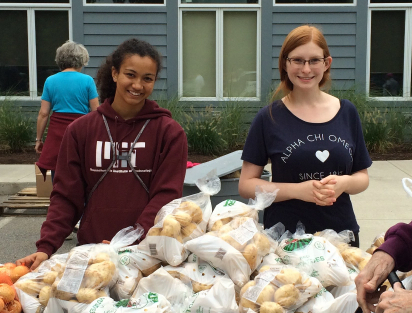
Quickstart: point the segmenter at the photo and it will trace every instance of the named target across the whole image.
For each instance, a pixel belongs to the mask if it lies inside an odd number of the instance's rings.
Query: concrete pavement
[[[352,196],[352,200],[357,218],[359,224],[361,228],[360,236],[361,248],[365,250],[368,248],[375,236],[385,231],[391,226],[399,222],[410,222],[412,219],[412,198],[408,197],[402,186],[401,180],[405,177],[412,178],[412,160],[398,160],[394,161],[375,161],[369,170],[370,180],[370,186],[365,192]],[[34,165],[0,165],[0,196],[2,196],[16,193],[26,187],[35,186],[35,178]]]
[[[402,187],[402,178],[407,177],[412,178],[412,160],[398,160],[394,161],[375,161],[369,170],[370,180],[370,184],[367,190],[357,195],[351,196],[356,216],[359,224],[361,228],[360,233],[360,238],[361,248],[365,250],[370,246],[376,235],[386,231],[390,227],[399,222],[404,222],[409,223],[412,219],[412,197],[409,197]]]
[[[14,194],[24,188],[29,187],[35,187],[36,183],[35,172],[35,168],[34,164],[13,165],[5,164],[7,165],[0,164],[0,195],[9,195]]]

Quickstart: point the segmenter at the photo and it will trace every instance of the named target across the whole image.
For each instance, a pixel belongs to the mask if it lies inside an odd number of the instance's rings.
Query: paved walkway
[[[354,207],[356,216],[361,229],[360,233],[361,249],[367,249],[372,242],[375,236],[385,231],[391,226],[399,222],[405,222],[409,223],[412,219],[412,197],[409,197],[402,187],[402,178],[407,177],[412,178],[412,160],[401,160],[399,161],[375,161],[369,170],[370,180],[370,184],[367,190],[357,195],[351,197]]]
[[[366,191],[360,194],[352,196],[352,200],[357,218],[361,228],[360,236],[361,248],[366,250],[371,243],[375,236],[383,232],[388,228],[398,222],[410,222],[412,219],[412,198],[408,197],[402,186],[401,180],[405,177],[412,178],[412,160],[404,160],[400,161],[375,161],[369,170],[370,180],[370,186]],[[0,165],[0,195],[6,195],[13,194],[26,187],[35,186],[35,178],[34,165]]]

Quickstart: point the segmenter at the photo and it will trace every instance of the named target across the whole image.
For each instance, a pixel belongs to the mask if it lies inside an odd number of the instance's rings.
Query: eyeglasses
[[[308,63],[310,67],[315,67],[319,66],[324,63],[324,62],[326,58],[315,58],[307,60],[299,58],[290,58],[286,57],[286,61],[287,60],[292,64],[295,66],[299,67],[303,67],[306,63],[306,62]]]

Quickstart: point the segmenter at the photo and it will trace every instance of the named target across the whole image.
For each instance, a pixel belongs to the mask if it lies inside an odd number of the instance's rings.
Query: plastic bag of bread
[[[192,288],[190,281],[183,281],[170,275],[164,268],[159,268],[159,269],[147,277],[142,278],[139,283],[135,291],[132,296],[132,298],[137,298],[146,293],[152,292],[163,295],[170,303],[172,309],[176,312],[183,312],[188,307],[189,299],[193,293]]]
[[[351,267],[347,267],[350,278],[350,282],[351,283],[346,286],[336,286],[331,288],[330,287],[328,291],[332,294],[334,298],[336,298],[340,296],[349,292],[356,292],[356,288],[355,279],[359,273],[358,269]]]
[[[318,236],[326,239],[338,249],[348,267],[355,269],[358,271],[362,270],[366,264],[369,260],[371,256],[370,254],[356,247],[349,246],[349,242],[355,240],[355,238],[352,231],[348,230],[343,231],[339,233],[335,231],[330,229],[325,230],[320,232],[315,233],[314,236]]]
[[[51,258],[42,262],[36,270],[25,275],[18,280],[15,284],[17,294],[24,312],[29,313],[35,313],[42,310],[46,307],[51,295],[51,287],[58,276],[62,277],[68,254],[65,254],[60,254],[52,256]]]
[[[51,296],[64,301],[74,301],[88,304],[101,297],[106,297],[110,295],[109,290],[118,280],[119,271],[118,269],[120,257],[117,252],[120,248],[125,247],[137,241],[143,233],[143,228],[139,225],[135,228],[131,227],[127,227],[121,230],[114,236],[109,244],[89,244],[76,247],[71,250],[68,257],[62,277],[58,277],[52,285]],[[119,281],[123,282],[121,276]],[[123,284],[122,286],[129,287]],[[126,290],[121,291],[126,292]]]
[[[83,303],[79,303],[79,302],[75,300],[71,300],[67,301],[56,298],[50,298],[50,299],[47,306],[44,310],[43,313],[81,313],[83,312],[86,307],[87,309],[88,304]],[[37,312],[38,313],[42,311]]]
[[[297,313],[337,313],[335,312],[344,313],[352,313],[356,311],[358,307],[358,304],[356,298],[356,293],[352,292],[346,293],[336,298],[324,288],[317,294],[317,295],[295,311]]]
[[[370,260],[371,256],[370,254],[356,247],[352,247],[347,244],[342,244],[338,246],[339,251],[343,258],[346,264],[349,268],[354,268],[360,271],[364,268],[369,260]]]
[[[373,253],[381,244],[383,244],[384,240],[385,232],[383,232],[375,237],[371,245],[366,251],[367,252],[370,254],[374,254]]]
[[[259,187],[257,187],[256,195],[256,199],[250,199],[248,204],[243,203],[235,200],[228,199],[216,205],[210,217],[209,222],[207,228],[208,231],[217,231],[224,225],[230,222],[234,217],[241,216],[249,217],[255,219],[256,222],[258,222],[258,212],[264,209],[274,202],[278,189],[273,192],[269,192],[265,191]]]
[[[269,253],[269,254],[263,257],[261,262],[252,274],[250,279],[254,279],[261,271],[265,271],[266,270],[272,266],[282,265],[284,264],[282,260],[279,256],[274,253]]]
[[[212,211],[210,196],[220,192],[220,180],[216,175],[216,169],[202,179],[199,179],[196,183],[201,192],[175,200],[162,207],[156,216],[153,227],[148,232],[145,239],[139,245],[139,249],[149,255],[164,261],[173,266],[177,266],[185,260],[189,254],[185,249],[183,244],[187,241],[198,237],[204,234]]]
[[[317,232],[313,235],[316,236],[322,237],[326,239],[332,244],[336,247],[339,247],[339,245],[344,244],[349,244],[349,242],[354,241],[355,237],[352,231],[348,230],[345,230],[338,233],[334,230],[330,229],[325,229],[325,230],[318,232]]]
[[[245,313],[250,309],[261,312],[273,311],[276,307],[281,312],[292,312],[318,293],[323,287],[319,281],[294,267],[286,265],[272,266],[266,270],[261,272],[254,280],[246,284],[240,291],[240,311]]]
[[[123,229],[116,234],[110,242],[110,244],[116,252],[118,256],[116,266],[118,270],[118,276],[116,282],[110,289],[110,295],[114,300],[129,299],[143,275],[143,274],[139,267],[143,261],[136,252],[136,245],[132,246],[128,245],[124,246],[125,243],[132,244],[141,238],[144,232],[143,228],[139,225],[135,228],[131,226]],[[148,256],[145,256],[145,259],[153,259]],[[129,240],[124,240],[127,236]]]
[[[405,277],[402,281],[402,283],[404,286],[406,290],[412,290],[412,275],[409,274],[409,271],[408,273],[409,275]]]
[[[245,217],[235,217],[232,221],[225,225],[218,231],[210,232],[203,236],[189,241],[185,245],[186,249],[196,254],[199,258],[208,262],[215,267],[223,269],[234,282],[237,286],[241,287],[248,281],[251,274],[261,262],[262,257],[275,250],[276,243],[264,233],[262,228],[253,218]]]
[[[62,277],[58,276],[51,287],[51,299],[55,298],[62,301],[55,301],[53,306],[67,302],[88,304],[100,297],[109,296],[109,288],[115,283],[117,276],[117,272],[116,265],[117,261],[114,252],[112,258],[109,257],[109,250],[104,252],[97,246],[105,246],[104,250],[110,247],[106,244],[90,244],[73,248],[70,252]],[[62,307],[65,308],[66,304]]]
[[[333,286],[345,286],[350,284],[350,277],[345,263],[337,248],[333,245],[325,238],[304,233],[303,229],[299,227],[294,235],[287,231],[282,237],[276,252],[282,259],[284,263],[292,265],[305,272],[311,276],[316,278],[321,282],[324,287]]]
[[[139,249],[139,245],[133,245],[135,246],[130,246],[119,249],[118,253],[119,255],[119,262],[125,263],[125,265],[130,266],[134,266],[139,269],[142,273],[143,277],[148,276],[153,273],[162,266],[161,260],[152,257],[143,252]]]
[[[108,313],[106,312],[115,313],[174,313],[171,309],[170,304],[165,297],[159,294],[155,293],[146,293],[135,299],[134,298],[121,300],[122,301],[116,301],[111,298],[100,298],[96,300],[83,309],[82,313]]]
[[[194,294],[189,300],[189,305],[185,312],[190,313],[206,312],[215,313],[219,313],[223,312],[228,313],[235,313],[239,312],[239,309],[235,299],[235,290],[233,282],[227,278],[219,278],[217,281],[210,289],[204,290]]]
[[[230,279],[229,277],[223,270],[214,267],[205,261],[201,260],[197,258],[196,262],[192,262],[188,263],[184,262],[179,267],[167,266],[163,267],[170,275],[183,281],[190,281],[194,294],[204,290],[208,290],[212,288],[214,284],[222,278]]]

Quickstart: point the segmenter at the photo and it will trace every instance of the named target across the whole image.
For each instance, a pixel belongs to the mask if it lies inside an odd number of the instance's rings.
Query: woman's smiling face
[[[115,68],[112,68],[112,76],[114,81],[117,84],[114,102],[124,105],[139,107],[143,106],[146,98],[150,96],[153,90],[156,79],[157,65],[155,61],[148,56],[142,57],[136,54],[125,57],[118,72]]]
[[[312,41],[293,49],[287,56],[290,59],[301,59],[305,60],[322,59],[321,63],[311,66],[308,61],[303,65],[297,65],[287,59],[285,69],[288,75],[289,80],[293,83],[294,89],[297,88],[306,89],[319,88],[319,84],[323,77],[325,71],[330,67],[332,59],[331,57],[325,58],[323,62],[324,54],[323,49]]]

